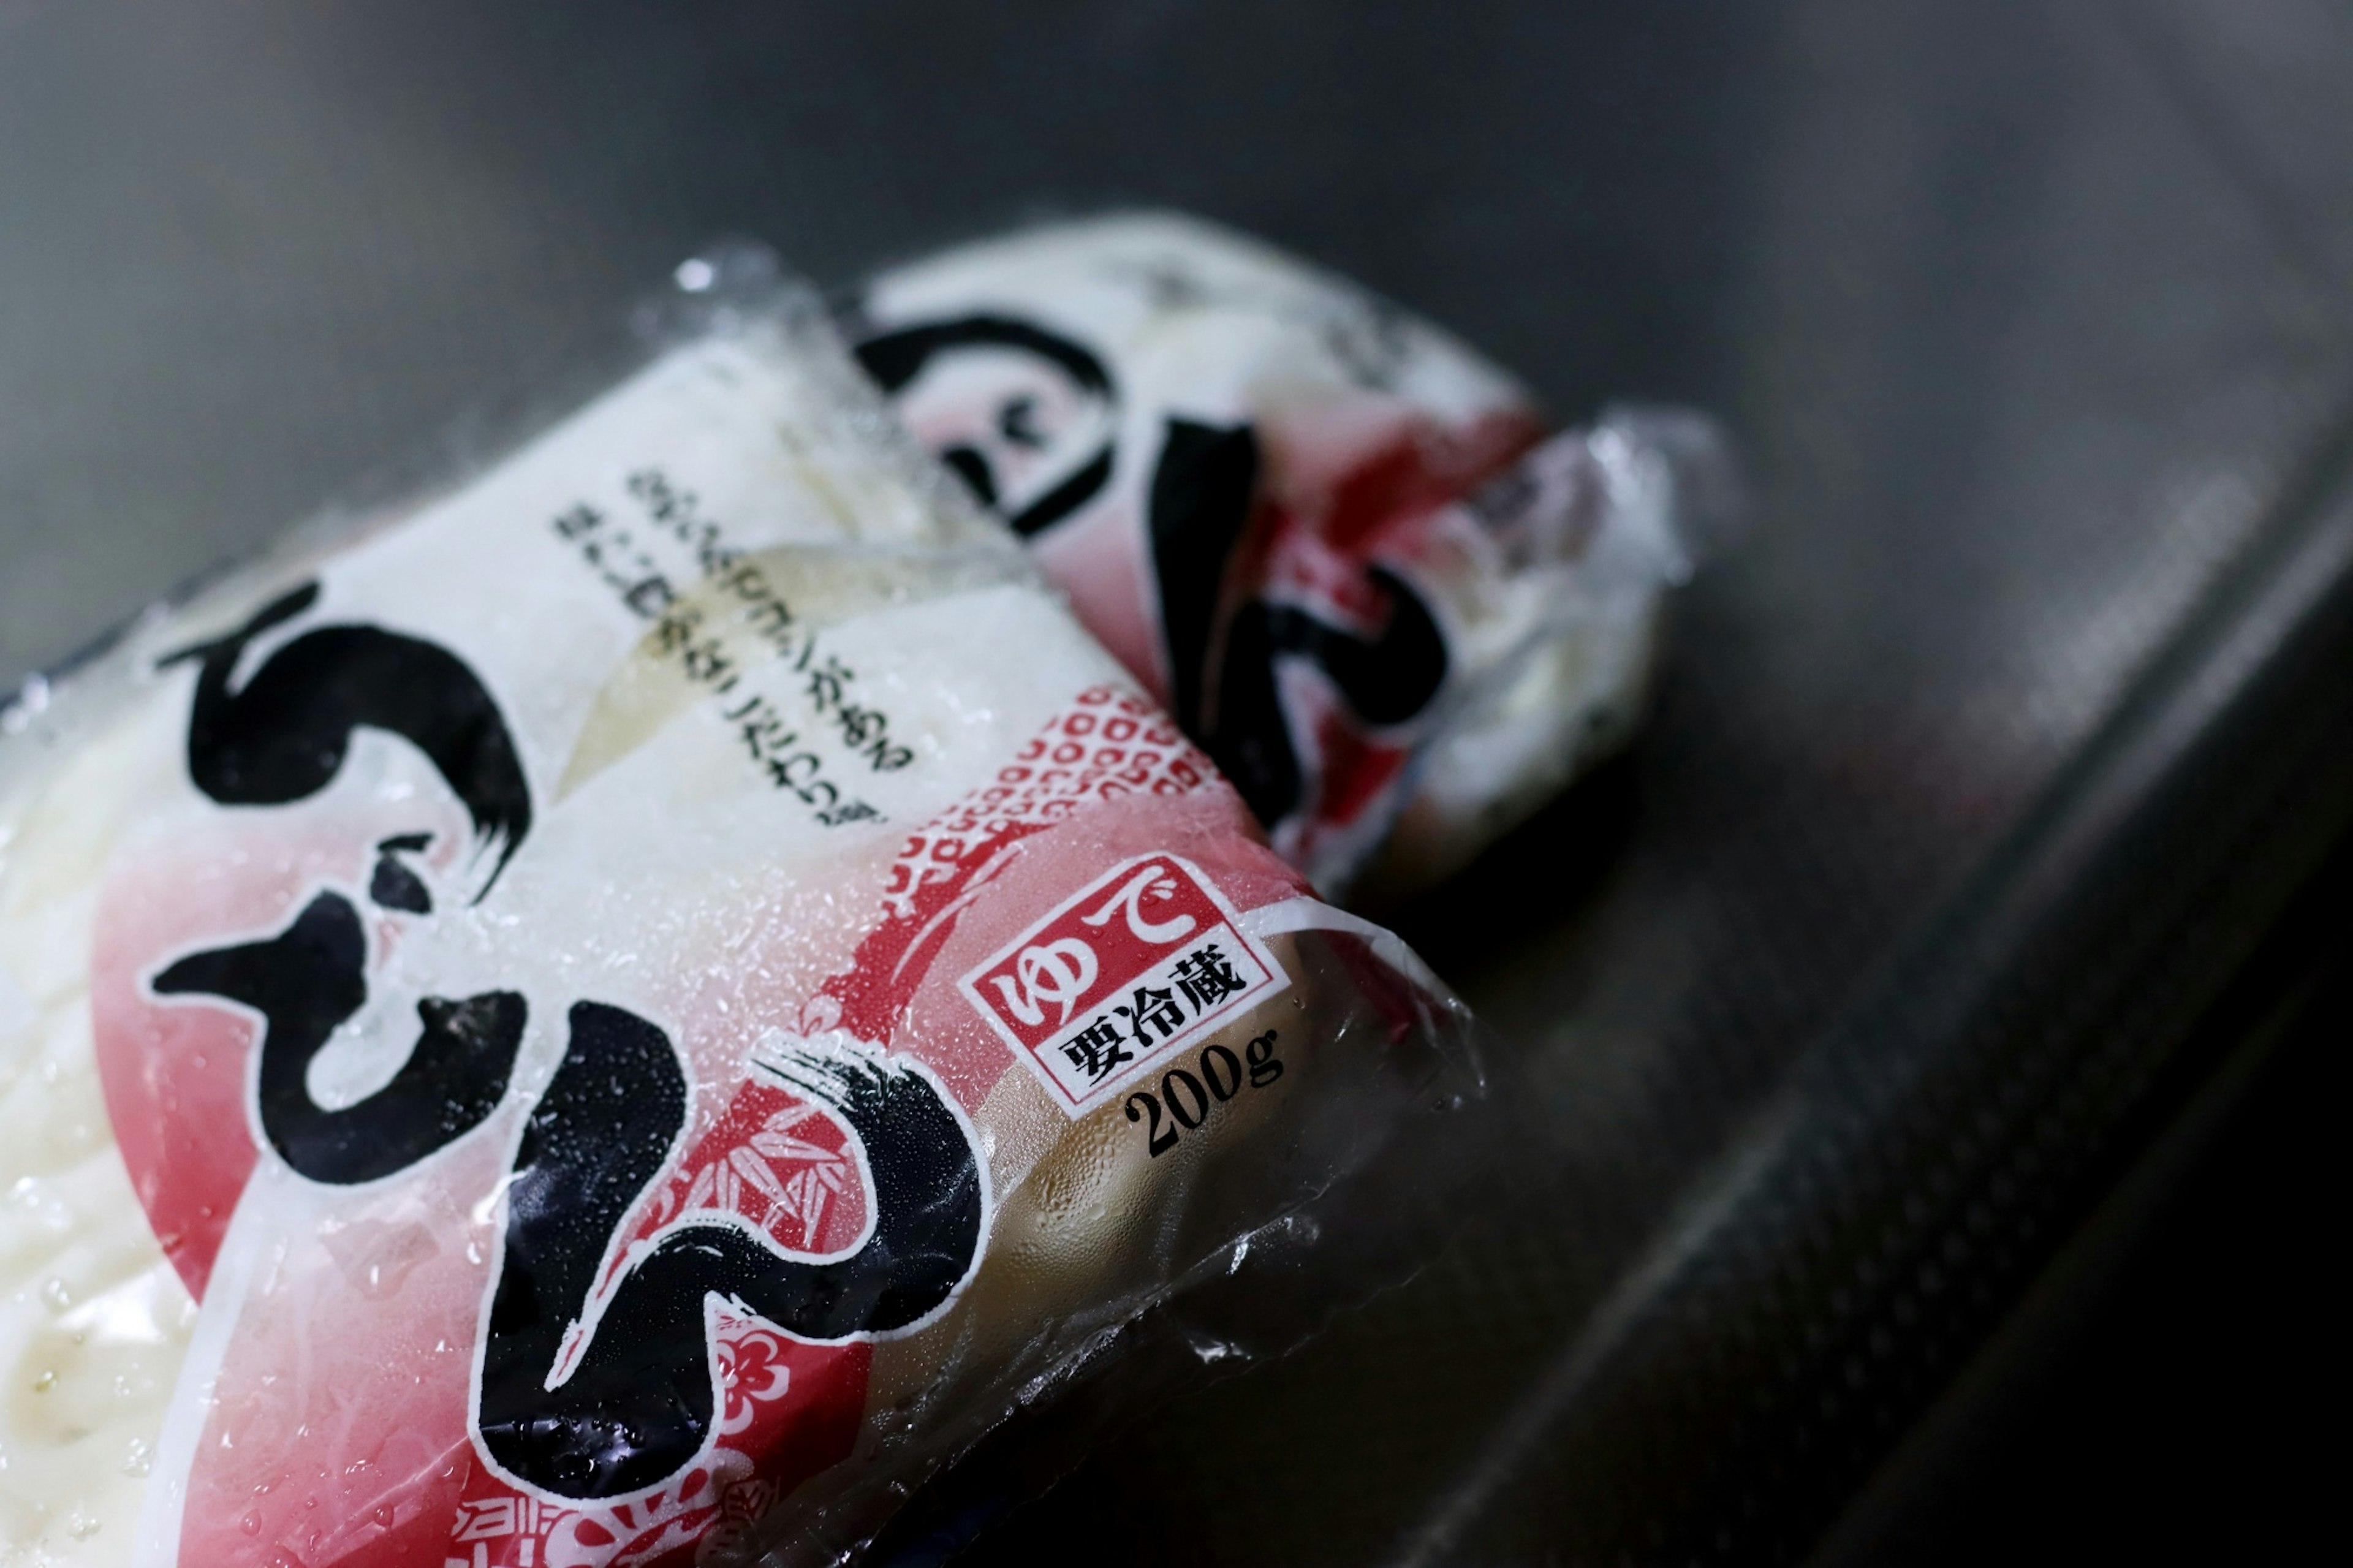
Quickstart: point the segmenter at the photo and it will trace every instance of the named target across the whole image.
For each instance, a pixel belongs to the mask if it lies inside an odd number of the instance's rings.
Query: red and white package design
[[[1290,983],[1271,950],[1243,932],[1239,914],[1198,868],[1174,855],[1155,854],[1122,863],[1065,901],[961,981],[980,1015],[1050,1092],[1075,1111],[1086,1110],[1176,1053],[1271,999]],[[1240,1062],[1229,1050],[1221,1061],[1232,1064],[1215,1087],[1215,1099],[1229,1100],[1241,1082]],[[1206,1114],[1208,1100],[1197,1096],[1187,1120]]]
[[[1614,409],[1594,426],[1552,437],[1525,388],[1447,333],[1267,246],[1191,218],[1147,213],[1058,224],[965,246],[884,272],[855,301],[858,355],[917,438],[1022,537],[1087,625],[1228,773],[1284,857],[1335,896],[1366,877],[1392,894],[1439,879],[1524,818],[1631,732],[1653,659],[1664,589],[1691,572],[1695,535],[1722,510],[1730,478],[1722,441],[1699,416]]]
[[[24,694],[0,719],[0,1541],[27,1563],[167,1568],[579,1568],[832,1563],[859,1549],[913,1488],[1071,1377],[1103,1375],[1106,1343],[1378,1162],[1401,1124],[1482,1094],[1482,1069],[1461,1011],[1392,937],[1322,904],[1261,839],[1219,771],[1071,618],[1011,541],[901,439],[804,293],[742,289],[616,388],[478,476],[363,525],[310,535],[126,634],[90,667]]]

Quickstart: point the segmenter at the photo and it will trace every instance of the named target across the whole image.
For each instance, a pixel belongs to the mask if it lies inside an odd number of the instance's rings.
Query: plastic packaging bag
[[[1278,1340],[1348,1289],[1378,1191],[1442,1199],[1487,1080],[1467,1016],[1393,937],[1312,899],[1208,763],[1075,623],[1014,543],[905,440],[807,297],[733,252],[681,273],[694,299],[643,367],[490,468],[406,505],[313,531],[126,634],[69,679],[32,684],[0,718],[0,1532],[19,1563],[330,1568],[822,1563],[853,1552],[925,1476],[1067,1384],[1115,1385],[1124,1334],[1156,1311],[1209,1363]]]
[[[1442,879],[1630,734],[1651,670],[1665,588],[1689,575],[1702,542],[1735,505],[1728,450],[1707,420],[1692,414],[1626,408],[1549,441],[1532,399],[1506,374],[1438,329],[1270,247],[1187,217],[1145,214],[1050,226],[958,248],[882,274],[851,307],[860,358],[918,437],[1024,538],[1084,621],[1231,777],[1281,852],[1332,897],[1367,879],[1390,896]]]

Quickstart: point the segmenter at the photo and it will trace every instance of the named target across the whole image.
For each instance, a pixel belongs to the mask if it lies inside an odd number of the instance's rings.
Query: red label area
[[[123,1153],[156,1231],[226,1335],[184,1465],[177,1561],[184,1567],[287,1562],[349,1568],[679,1568],[749,1549],[764,1515],[856,1451],[879,1328],[814,1339],[718,1300],[698,1323],[713,1398],[702,1447],[659,1482],[619,1496],[562,1494],[497,1468],[476,1423],[487,1306],[512,1256],[500,1244],[529,1101],[511,1094],[476,1131],[379,1181],[331,1186],[306,1181],[263,1137],[253,1098],[268,1025],[233,997],[156,993],[150,979],[193,953],[270,940],[324,892],[366,909],[371,865],[389,834],[462,844],[468,821],[449,809],[422,823],[403,813],[223,816],[116,868],[108,884],[93,966],[98,1051]],[[825,1042],[864,1071],[923,1076],[970,1116],[1017,1057],[1045,1075],[1039,1053],[1096,1040],[1109,1080],[1146,1052],[1084,1031],[1118,1023],[1157,1055],[1287,983],[1202,868],[1248,907],[1299,894],[1298,879],[1247,836],[1240,805],[1162,715],[1117,688],[1087,689],[983,784],[914,831],[881,876],[880,917],[758,924],[723,965],[727,975],[793,974],[705,1002],[689,984],[647,991],[639,1021],[666,1037],[692,1089],[678,1142],[605,1237],[593,1296],[552,1309],[595,1323],[631,1264],[674,1229],[715,1226],[760,1238],[774,1269],[828,1265],[861,1254],[880,1221],[880,1188],[841,1109],[754,1070],[756,1055]],[[1034,959],[1009,1016],[1038,1015],[1036,1047],[974,1021],[955,976],[1024,926],[998,966],[1019,978],[1024,948],[1083,931],[1093,971],[1066,1010]],[[369,909],[353,982],[401,1002],[388,963],[423,912]],[[575,997],[559,989],[531,1003],[549,1028]],[[985,1186],[976,1249],[989,1235]]]
[[[1266,947],[1241,932],[1234,910],[1196,868],[1176,855],[1162,853],[1124,861],[1069,898],[958,983],[965,995],[1068,1112],[1075,1116],[1142,1071],[1148,1063],[1199,1037],[1288,985],[1288,979]]]

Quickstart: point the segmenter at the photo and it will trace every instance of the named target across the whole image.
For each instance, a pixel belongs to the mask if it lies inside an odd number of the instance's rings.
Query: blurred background
[[[1565,419],[1626,395],[1709,407],[1743,443],[1761,504],[1751,532],[1686,595],[1655,722],[1641,744],[1399,923],[1532,1065],[1560,1152],[1552,1175],[1301,1357],[1210,1390],[1109,1442],[1043,1501],[908,1549],[907,1561],[1219,1563],[1944,1563],[2158,1550],[2253,1555],[2319,1530],[2331,1488],[2305,1426],[2337,1359],[2325,1324],[2353,875],[2353,15],[2335,0],[1753,0],[1731,5],[1289,0],[808,4],[0,0],[0,680],[13,682],[384,466],[434,450],[456,419],[559,384],[676,260],[719,232],[758,236],[825,285],[1023,218],[1121,205],[1177,205],[1270,237],[1435,317],[1528,378]]]

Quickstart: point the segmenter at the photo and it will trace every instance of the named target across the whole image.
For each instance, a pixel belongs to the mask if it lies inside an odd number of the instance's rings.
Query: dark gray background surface
[[[2353,16],[2327,0],[1761,0],[1743,5],[1026,4],[505,5],[0,0],[0,679],[47,664],[222,555],[257,543],[368,471],[426,449],[462,410],[530,397],[692,247],[720,231],[763,237],[825,284],[1018,217],[1114,204],[1179,204],[1270,236],[1434,315],[1525,374],[1568,417],[1620,395],[1696,402],[1723,415],[1747,449],[1762,505],[1752,533],[1688,596],[1655,727],[1634,755],[1403,922],[1496,1026],[1530,1053],[1564,1149],[1559,1191],[1533,1195],[1514,1244],[1462,1252],[1299,1361],[1194,1401],[1099,1458],[1051,1520],[1025,1515],[1004,1537],[1049,1553],[1096,1529],[1107,1559],[1300,1563],[1604,1556],[1649,1538],[1563,1518],[1586,1489],[1665,1486],[1638,1464],[1620,1476],[1541,1412],[1510,1442],[1494,1434],[1610,1310],[1805,1054],[1981,879],[2258,542],[2347,502],[2331,467],[2353,403]],[[1959,1352],[1945,1346],[1888,1408],[1916,1411]],[[1821,1521],[1801,1510],[1754,1554],[1793,1555]],[[1523,1521],[1466,1546],[1464,1518]]]

